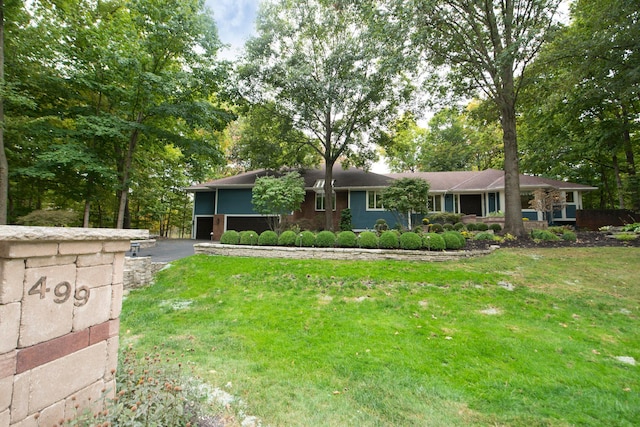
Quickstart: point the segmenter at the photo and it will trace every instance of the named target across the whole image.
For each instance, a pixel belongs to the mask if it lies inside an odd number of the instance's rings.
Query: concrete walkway
[[[151,257],[152,262],[169,262],[195,254],[193,245],[197,243],[212,243],[208,240],[180,239],[157,239],[155,246],[146,248],[140,248],[138,252],[137,256],[142,257]],[[125,256],[131,256],[132,252],[127,252]]]

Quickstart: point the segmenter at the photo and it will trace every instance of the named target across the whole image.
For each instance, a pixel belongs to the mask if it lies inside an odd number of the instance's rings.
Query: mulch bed
[[[597,231],[582,231],[577,233],[577,240],[574,242],[561,240],[559,241],[543,241],[537,242],[528,237],[520,238],[515,240],[499,242],[471,240],[467,240],[466,250],[477,249],[486,249],[493,245],[497,245],[503,248],[549,248],[572,247],[640,247],[640,236],[631,241],[622,241],[615,238],[612,235]]]

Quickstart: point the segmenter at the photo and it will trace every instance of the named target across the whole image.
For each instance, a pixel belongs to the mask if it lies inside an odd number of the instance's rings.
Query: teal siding
[[[488,213],[497,211],[497,194],[495,193],[489,193],[488,196]]]
[[[358,230],[373,229],[377,220],[380,219],[384,219],[391,228],[396,224],[397,220],[393,213],[386,211],[367,211],[367,206],[366,191],[352,191],[350,194],[350,205],[352,216],[352,222],[353,228]]]
[[[251,214],[256,214],[251,203],[252,195],[251,189],[220,189],[218,192],[218,208],[217,213],[220,214],[246,215]]]
[[[215,211],[215,191],[208,192],[196,192],[194,195],[194,211],[195,215],[214,215]]]
[[[453,194],[446,194],[444,197],[445,201],[444,208],[445,212],[454,212],[454,198]]]

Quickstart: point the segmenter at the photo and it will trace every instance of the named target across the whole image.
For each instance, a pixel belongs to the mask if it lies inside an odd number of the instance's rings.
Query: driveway
[[[195,254],[193,246],[197,243],[210,242],[209,240],[179,239],[157,239],[154,247],[144,248],[139,249],[137,256],[144,257],[151,257],[153,262],[169,262]],[[127,252],[125,256],[131,256],[132,252]]]

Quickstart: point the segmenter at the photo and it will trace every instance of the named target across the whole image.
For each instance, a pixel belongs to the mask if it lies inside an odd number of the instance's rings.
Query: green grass
[[[636,248],[501,250],[487,257],[444,263],[384,261],[309,261],[192,256],[159,273],[155,286],[132,292],[124,302],[121,320],[121,343],[149,352],[155,345],[181,353],[197,366],[198,373],[213,386],[223,388],[243,401],[242,411],[259,417],[265,425],[369,426],[408,425],[450,426],[489,425],[532,426],[600,425],[635,426],[640,418],[640,367],[621,363],[614,357],[631,356],[640,362],[640,251]]]

